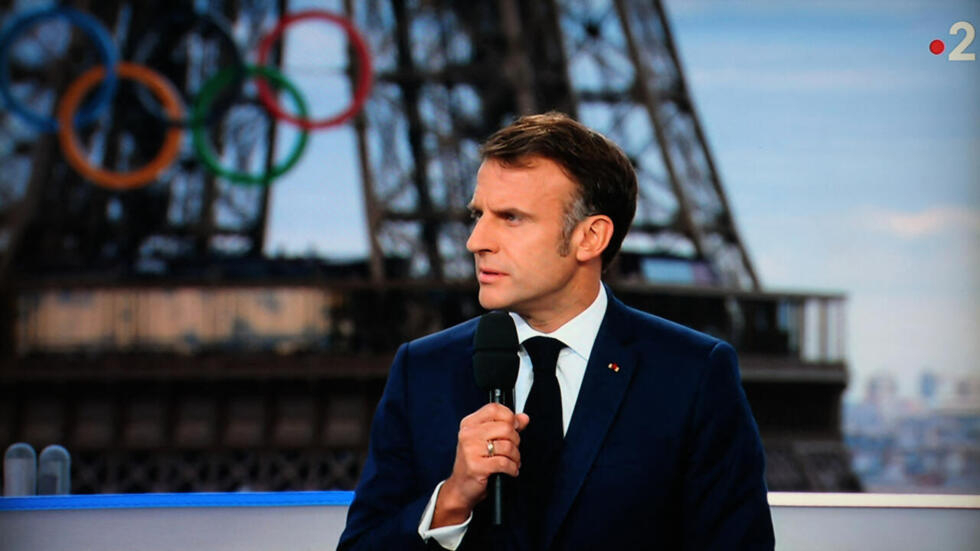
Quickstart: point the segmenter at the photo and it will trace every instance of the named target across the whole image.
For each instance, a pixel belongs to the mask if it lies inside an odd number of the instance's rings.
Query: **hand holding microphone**
[[[477,504],[489,495],[491,502],[491,523],[497,527],[503,523],[503,479],[501,473],[516,477],[520,466],[519,433],[528,425],[528,415],[514,413],[513,387],[516,381],[519,362],[518,352],[519,346],[513,320],[505,312],[492,312],[481,317],[474,339],[473,369],[477,385],[487,391],[489,403],[461,420],[453,472],[440,490],[431,524],[432,528],[463,523]]]
[[[461,421],[453,472],[440,490],[431,526],[433,528],[464,523],[474,507],[489,495],[491,496],[491,511],[503,511],[496,503],[502,503],[502,497],[497,501],[493,495],[502,495],[502,486],[498,494],[496,479],[502,484],[501,473],[517,477],[521,460],[518,449],[520,438],[518,432],[528,425],[528,417],[524,414],[515,414],[502,405],[490,403],[484,406]],[[493,443],[493,456],[489,456],[488,441]]]

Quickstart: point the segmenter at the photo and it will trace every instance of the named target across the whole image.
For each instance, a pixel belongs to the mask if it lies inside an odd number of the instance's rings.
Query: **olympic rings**
[[[193,144],[198,155],[210,171],[234,183],[251,184],[266,184],[290,170],[302,155],[308,140],[308,131],[303,129],[294,143],[292,151],[281,164],[260,175],[238,172],[222,167],[208,140],[205,125],[198,123],[193,128]],[[229,67],[216,74],[203,85],[193,108],[192,120],[200,121],[219,90],[233,81],[239,68]],[[260,76],[259,83],[268,78],[279,88],[285,88],[296,104],[297,109],[303,118],[307,113],[306,102],[297,88],[276,70],[266,66],[254,66],[248,65],[243,68],[247,76]]]
[[[66,7],[55,7],[26,12],[14,18],[11,24],[0,32],[0,99],[7,109],[41,131],[56,132],[67,163],[84,177],[96,184],[114,190],[128,190],[147,184],[162,173],[179,155],[182,126],[191,128],[195,153],[209,171],[234,183],[266,184],[293,168],[305,149],[309,130],[326,128],[344,123],[362,109],[372,86],[372,64],[366,44],[349,19],[324,11],[314,10],[283,16],[270,33],[263,37],[258,52],[259,66],[243,64],[243,57],[223,20],[216,16],[198,13],[181,13],[167,19],[165,30],[140,42],[137,48],[137,62],[121,62],[106,27],[92,16]],[[309,120],[306,102],[299,90],[275,69],[264,65],[274,44],[290,24],[307,19],[327,20],[343,28],[358,60],[358,75],[350,105],[341,113],[319,120]],[[40,22],[52,18],[63,18],[79,28],[95,42],[102,64],[91,68],[72,82],[56,106],[55,117],[47,117],[31,111],[11,93],[9,51],[24,32]],[[115,93],[118,78],[135,80],[159,98],[163,112],[147,99],[146,92],[138,87],[138,97],[150,113],[169,124],[160,151],[147,165],[128,172],[116,172],[90,164],[74,128],[93,122],[108,107]],[[276,120],[285,120],[300,127],[300,132],[285,160],[262,174],[236,172],[222,166],[208,139],[207,127],[235,100],[246,76],[255,77],[262,104]],[[194,99],[190,116],[186,120],[181,94],[165,77],[142,63],[150,59],[162,36],[173,36],[170,27],[189,23],[188,31],[203,27],[217,32],[222,45],[232,51],[233,63],[206,81]],[[283,111],[266,80],[292,97],[297,115]],[[233,85],[235,93],[218,97],[219,91]],[[92,99],[83,105],[86,95],[98,84]]]
[[[146,34],[136,47],[133,61],[146,65],[152,59],[162,44],[165,49],[169,43],[162,41],[164,37],[168,38],[179,37],[190,31],[198,29],[215,33],[222,48],[230,53],[231,65],[239,68],[244,65],[244,58],[231,33],[229,25],[221,15],[216,13],[201,13],[190,11],[180,11],[173,14],[163,20],[161,29]],[[244,70],[239,70],[234,81],[233,90],[215,102],[216,108],[206,117],[207,123],[215,122],[226,112],[240,95],[245,78]],[[147,95],[144,89],[140,88],[137,92],[137,97],[141,104],[151,116],[171,126],[191,127],[198,123],[190,117],[180,120],[176,120],[166,117]]]
[[[10,87],[10,76],[9,51],[13,44],[20,35],[40,22],[54,18],[63,18],[77,26],[95,42],[103,66],[111,69],[91,102],[81,109],[74,121],[78,126],[84,126],[94,121],[109,104],[116,88],[116,77],[114,69],[118,60],[118,56],[111,37],[105,27],[94,17],[67,7],[53,7],[27,12],[17,17],[0,35],[0,96],[8,108],[38,130],[45,132],[52,133],[58,130],[58,122],[53,118],[47,117],[32,111],[21,101],[13,96]]]
[[[307,120],[304,116],[298,117],[289,114],[281,108],[265,83],[261,81],[258,82],[259,95],[266,108],[278,118],[289,122],[305,130],[321,129],[340,124],[350,119],[361,109],[369,94],[372,84],[372,69],[370,56],[365,42],[349,20],[336,14],[319,10],[309,10],[282,17],[273,30],[262,39],[258,48],[258,64],[265,65],[273,45],[281,36],[287,27],[297,22],[310,19],[326,20],[341,25],[355,51],[359,64],[358,80],[353,92],[353,101],[347,109],[335,115],[318,120]]]
[[[106,78],[106,68],[97,65],[85,72],[71,84],[60,101],[57,108],[58,138],[66,160],[78,172],[95,183],[107,188],[119,190],[135,188],[152,180],[168,167],[178,155],[181,132],[179,128],[168,128],[161,150],[155,158],[142,168],[129,172],[113,172],[91,165],[85,157],[71,123],[72,117],[87,92],[100,81]],[[161,100],[168,115],[173,118],[181,117],[183,112],[178,93],[167,79],[147,67],[121,61],[115,68],[119,76],[139,82],[151,89]]]

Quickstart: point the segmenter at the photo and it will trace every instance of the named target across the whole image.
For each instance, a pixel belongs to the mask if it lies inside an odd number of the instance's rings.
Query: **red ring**
[[[315,19],[325,20],[341,25],[355,51],[359,64],[359,74],[351,105],[341,113],[330,117],[317,120],[310,120],[297,117],[288,113],[280,107],[267,83],[261,79],[256,82],[260,98],[267,109],[278,119],[287,121],[305,130],[321,129],[341,124],[353,117],[363,106],[370,92],[372,85],[372,70],[371,59],[365,42],[352,23],[345,17],[321,10],[309,10],[282,17],[270,33],[263,37],[258,48],[258,65],[265,65],[273,44],[278,40],[289,25],[302,20]]]

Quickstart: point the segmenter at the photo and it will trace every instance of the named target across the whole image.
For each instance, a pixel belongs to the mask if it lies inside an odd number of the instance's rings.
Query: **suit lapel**
[[[626,307],[609,293],[609,303],[588,362],[584,379],[575,407],[560,457],[554,494],[547,512],[544,537],[545,549],[550,546],[581,487],[615,418],[636,368],[636,359],[628,345],[633,336],[625,319]],[[609,367],[614,363],[618,370]]]

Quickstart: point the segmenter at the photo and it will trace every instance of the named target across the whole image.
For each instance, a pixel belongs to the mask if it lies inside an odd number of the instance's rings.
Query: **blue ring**
[[[58,17],[64,18],[79,28],[94,41],[104,64],[107,68],[106,77],[95,93],[93,99],[80,109],[74,120],[75,125],[83,126],[93,122],[110,103],[116,88],[117,80],[115,72],[118,56],[111,37],[105,27],[94,17],[67,7],[49,7],[20,14],[0,35],[0,97],[7,108],[41,131],[50,133],[57,132],[58,124],[54,117],[46,117],[28,109],[26,105],[13,96],[10,89],[10,75],[9,50],[16,39],[24,32],[41,21]]]

